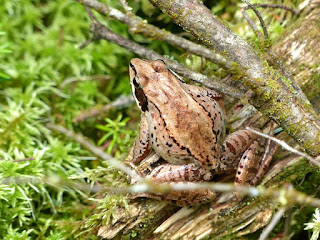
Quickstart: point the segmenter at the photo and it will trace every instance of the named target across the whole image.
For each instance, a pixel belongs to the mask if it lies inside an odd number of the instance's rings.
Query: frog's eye
[[[157,59],[157,61],[161,61],[162,62],[166,65],[165,61],[162,59]]]
[[[166,68],[165,62],[161,59],[158,60],[153,62],[152,64],[154,71],[159,73],[165,70]]]

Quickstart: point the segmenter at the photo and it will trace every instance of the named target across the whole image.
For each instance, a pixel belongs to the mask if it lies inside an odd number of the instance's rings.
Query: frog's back
[[[149,123],[150,139],[151,144],[154,150],[167,161],[174,164],[182,164],[188,162],[195,162],[196,164],[216,166],[220,155],[220,150],[218,144],[218,139],[224,132],[224,115],[219,113],[221,110],[219,104],[208,96],[202,96],[197,99],[184,91],[178,96],[176,96],[160,106],[149,104],[149,112],[153,114],[147,114],[147,118]]]

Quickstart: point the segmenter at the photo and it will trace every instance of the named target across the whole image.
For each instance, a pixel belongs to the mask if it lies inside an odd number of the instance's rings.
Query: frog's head
[[[132,91],[138,105],[142,111],[148,111],[148,96],[151,96],[153,91],[162,85],[157,81],[159,78],[159,74],[168,72],[168,69],[165,64],[166,63],[162,60],[151,61],[135,58],[130,61],[129,67],[130,81]]]
[[[152,81],[154,82],[159,77],[156,75],[168,72],[168,68],[166,66],[165,62],[162,60],[151,61],[135,58],[130,61],[129,67],[130,75],[130,84],[137,88],[142,88],[142,89]]]

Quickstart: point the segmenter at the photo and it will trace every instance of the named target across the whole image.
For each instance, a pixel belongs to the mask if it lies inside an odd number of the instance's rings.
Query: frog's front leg
[[[141,120],[139,134],[126,160],[126,162],[129,164],[133,163],[135,165],[139,164],[143,159],[149,155],[151,151],[149,137],[149,132],[147,120],[143,112],[141,115]]]
[[[137,138],[130,151],[126,160],[126,164],[127,164],[133,168],[139,175],[143,177],[145,176],[143,172],[138,168],[138,164],[154,152],[150,146],[149,133],[149,131],[146,117],[145,116],[143,112],[141,115],[141,120],[139,134]]]

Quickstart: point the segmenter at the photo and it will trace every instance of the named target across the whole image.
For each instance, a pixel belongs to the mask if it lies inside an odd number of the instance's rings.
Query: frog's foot
[[[259,144],[257,140],[255,140],[243,154],[240,160],[235,179],[235,185],[251,185],[251,180],[255,177],[258,172],[260,158],[259,160],[259,154],[257,154],[259,151]]]
[[[216,195],[214,191],[209,189],[197,189],[193,190],[171,191],[170,191],[164,194],[144,193],[133,194],[132,198],[143,197],[151,198],[155,199],[168,202],[168,203],[180,206],[196,205],[211,201],[213,201],[216,197]],[[182,184],[187,184],[185,183],[180,183]]]
[[[240,160],[236,175],[235,181],[235,185],[254,185],[261,180],[267,170],[269,166],[273,156],[279,145],[272,143],[270,139],[263,141],[260,138],[259,140],[255,140],[243,154]],[[265,144],[265,147],[261,146]],[[265,151],[261,151],[262,148]]]

